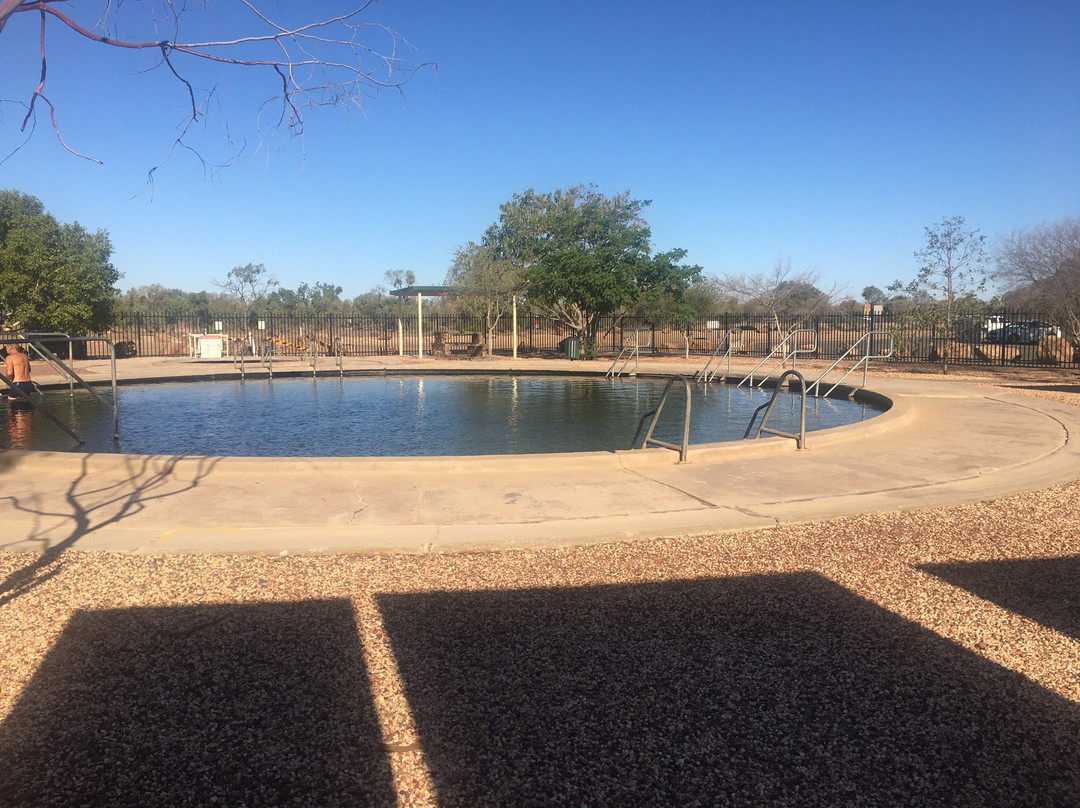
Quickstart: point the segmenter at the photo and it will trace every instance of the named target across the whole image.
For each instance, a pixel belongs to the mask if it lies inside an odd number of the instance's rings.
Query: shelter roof
[[[389,291],[390,295],[403,297],[430,296],[438,296],[456,293],[464,290],[460,287],[435,285],[429,286],[423,286],[411,285],[407,287]]]

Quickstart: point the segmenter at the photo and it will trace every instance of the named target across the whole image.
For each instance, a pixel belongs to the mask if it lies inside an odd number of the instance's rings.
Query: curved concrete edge
[[[588,515],[546,512],[507,521],[479,522],[447,518],[402,524],[349,525],[288,523],[248,526],[241,506],[233,524],[187,527],[174,516],[142,525],[123,518],[89,527],[66,545],[76,549],[143,553],[176,552],[246,553],[397,552],[457,552],[627,540],[650,537],[769,528],[782,523],[799,523],[869,512],[887,512],[981,500],[1080,479],[1080,408],[957,382],[878,380],[874,385],[893,402],[888,411],[865,422],[810,434],[808,450],[797,452],[792,441],[781,439],[692,447],[689,464],[678,464],[674,453],[662,449],[558,455],[410,459],[406,458],[184,458],[13,452],[0,453],[0,468],[18,469],[32,480],[70,476],[83,481],[100,472],[108,481],[147,471],[172,479],[192,479],[209,470],[234,474],[240,481],[269,473],[276,479],[305,479],[313,470],[378,481],[391,467],[399,475],[458,475],[478,471],[496,481],[503,475],[556,476],[575,468],[585,477],[624,473],[672,491],[674,505],[645,513]],[[1021,411],[1039,434],[1023,445],[1024,456],[1002,464],[1000,451],[984,464],[924,480],[917,474],[892,486],[875,481],[826,495],[816,495],[806,480],[783,495],[743,504],[705,501],[685,480],[701,474],[722,478],[730,468],[773,469],[771,459],[783,456],[816,470],[841,467],[848,458],[865,455],[868,447],[910,449],[923,438],[929,418],[947,402],[971,421],[952,431],[967,429],[977,455],[981,441],[980,424],[1001,413],[988,413],[988,401]],[[54,545],[40,532],[3,545],[3,549],[40,551]],[[61,481],[53,496],[61,510],[65,491]],[[913,463],[935,463],[932,451],[924,458],[915,453]],[[993,441],[1010,441],[1009,434],[998,434]]]

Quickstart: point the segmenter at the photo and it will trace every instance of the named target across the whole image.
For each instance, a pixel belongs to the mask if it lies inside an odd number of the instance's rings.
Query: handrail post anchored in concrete
[[[806,381],[801,372],[792,369],[785,371],[779,378],[770,400],[757,408],[754,412],[743,436],[744,440],[748,438],[759,413],[764,412],[761,423],[754,435],[754,439],[760,438],[762,432],[795,440],[797,449],[800,450],[806,447],[806,427],[805,423],[807,387]],[[784,379],[791,375],[798,379],[801,387],[800,402],[800,421],[798,433],[792,433],[767,427],[767,422],[777,396],[783,385]]]
[[[679,452],[679,464],[687,463],[691,412],[691,386],[688,380],[682,375],[671,377],[665,386],[658,407],[641,417],[630,449],[638,448],[645,449],[651,444]],[[682,443],[678,445],[652,437],[653,433],[665,404],[671,388],[678,381],[682,381],[685,390],[686,398]],[[643,424],[652,415],[652,421],[640,447],[636,446]]]

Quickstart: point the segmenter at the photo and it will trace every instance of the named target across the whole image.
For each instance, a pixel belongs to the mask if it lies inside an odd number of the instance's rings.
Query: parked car
[[[989,331],[986,337],[985,342],[1016,344],[1036,344],[1048,336],[1055,336],[1060,337],[1060,329],[1052,324],[1041,321],[1021,321],[1014,323],[1008,323],[1002,327]]]

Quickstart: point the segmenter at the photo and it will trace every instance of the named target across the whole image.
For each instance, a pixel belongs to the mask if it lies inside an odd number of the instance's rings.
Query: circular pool
[[[120,441],[112,440],[112,412],[78,391],[71,397],[66,389],[46,392],[46,405],[85,439],[81,451],[155,455],[301,457],[362,457],[483,455],[628,450],[641,417],[657,406],[666,378],[609,379],[596,377],[507,375],[484,375],[287,378],[131,385],[120,388]],[[692,387],[691,444],[704,444],[741,439],[754,410],[773,393],[721,384]],[[3,424],[5,446],[66,451],[74,442],[44,416],[9,413]],[[863,421],[881,412],[868,404],[843,400],[808,398],[807,430],[817,430]],[[654,436],[672,442],[681,440],[685,393],[679,384],[674,386]],[[798,420],[798,396],[782,392],[770,418],[770,427],[794,431]]]

